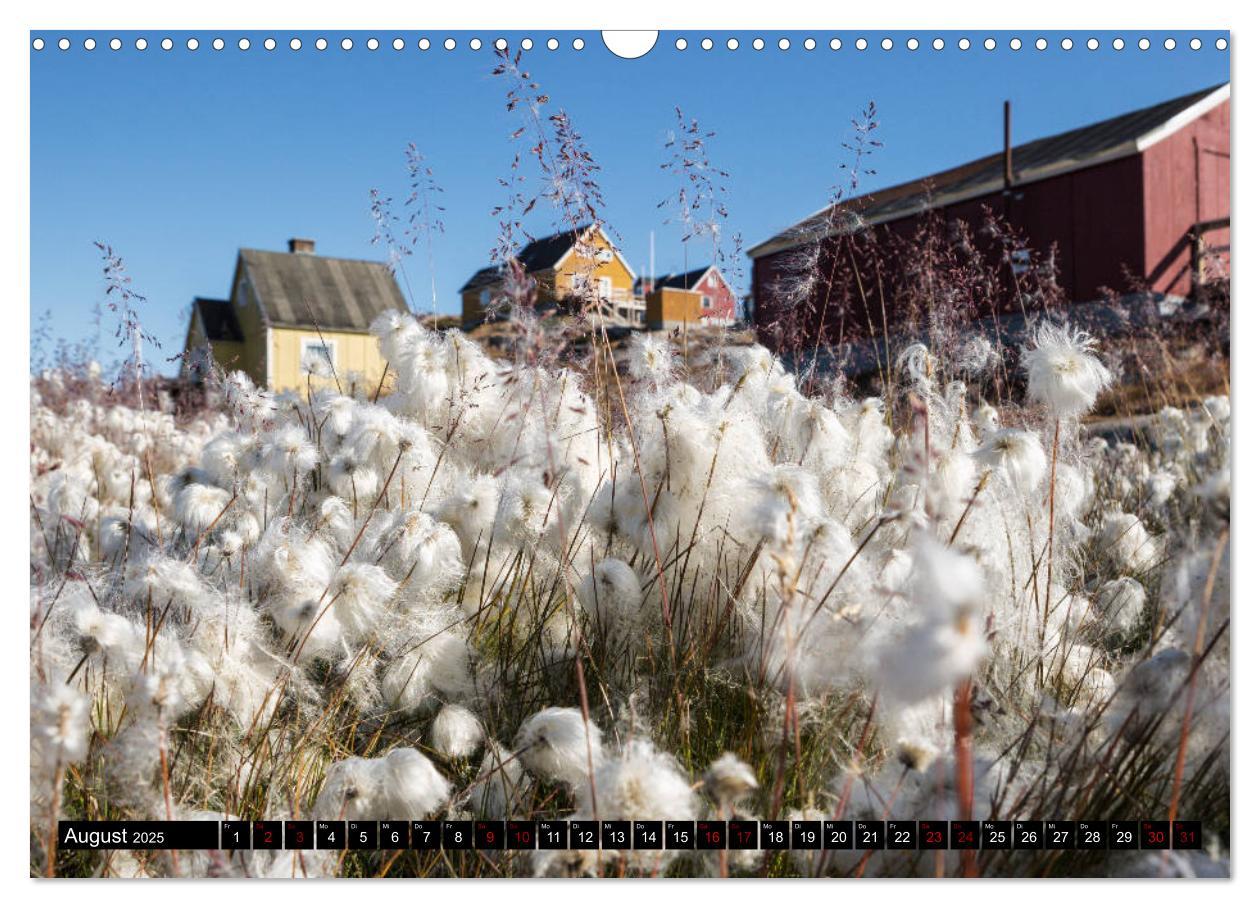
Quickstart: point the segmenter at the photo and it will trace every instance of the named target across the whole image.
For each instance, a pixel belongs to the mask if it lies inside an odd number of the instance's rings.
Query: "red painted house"
[[[648,327],[656,330],[678,326],[684,323],[726,325],[733,323],[736,317],[736,295],[716,265],[708,265],[685,272],[647,279],[638,285],[645,299]]]
[[[907,246],[930,219],[945,227],[962,221],[974,236],[983,236],[989,214],[1003,217],[1021,239],[1021,248],[1003,250],[1003,260],[1017,283],[1022,261],[1052,259],[1064,294],[1072,302],[1099,300],[1109,291],[1126,292],[1137,282],[1159,294],[1190,297],[1210,256],[1216,270],[1228,270],[1230,195],[1230,88],[1227,83],[1064,133],[1029,142],[933,175],[830,206],[752,249],[754,320],[764,341],[781,345],[813,326],[825,325],[825,342],[853,339],[883,317],[895,325],[897,300],[882,301],[883,312],[871,313],[871,297],[898,271],[914,264]],[[897,260],[860,265],[838,281],[810,280],[803,270],[842,272],[857,259],[844,249],[845,238],[864,236],[878,250],[882,239],[899,240]],[[1008,293],[1007,313],[1018,308],[1017,293]]]

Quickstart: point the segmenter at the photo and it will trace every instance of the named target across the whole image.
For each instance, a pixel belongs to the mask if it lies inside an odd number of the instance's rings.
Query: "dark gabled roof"
[[[567,253],[593,225],[588,223],[574,228],[532,240],[515,255],[527,274],[554,268]],[[478,290],[498,283],[502,278],[503,271],[502,266],[496,265],[479,269],[460,289],[460,293]]]
[[[579,237],[593,226],[588,223],[574,228],[533,240],[520,250],[517,257],[527,273],[553,268],[560,260],[577,242]]]
[[[457,292],[462,293],[479,290],[485,287],[493,286],[501,281],[502,273],[501,267],[496,265],[484,267],[473,274],[465,284]]]
[[[209,299],[197,297],[193,300],[208,341],[223,341],[242,342],[244,337],[231,302],[226,300]]]
[[[1178,117],[1191,112],[1201,101],[1207,110],[1230,95],[1227,82],[1070,131],[1025,143],[1012,149],[1015,185],[1025,184],[1142,151],[1152,141],[1179,127]],[[830,206],[749,250],[749,256],[755,258],[819,239],[826,234],[895,220],[934,208],[1001,190],[1004,185],[1005,156],[1000,152],[954,168]]]
[[[367,331],[373,320],[382,312],[390,309],[407,311],[406,303],[390,269],[382,262],[345,259],[310,254],[241,249],[240,265],[245,271],[269,325],[313,327],[334,330]]]
[[[654,288],[669,288],[685,290],[691,290],[710,269],[712,265],[706,265],[682,273],[670,274],[651,280]]]

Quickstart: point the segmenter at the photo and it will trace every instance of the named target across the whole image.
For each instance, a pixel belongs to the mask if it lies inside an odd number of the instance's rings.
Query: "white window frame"
[[[713,308],[713,297],[707,294],[704,294],[701,301],[702,309],[708,310]]]
[[[304,365],[307,360],[308,347],[317,347],[324,348],[330,361],[331,368],[335,372],[337,368],[337,341],[333,339],[322,339],[317,336],[303,336],[301,340],[299,364]]]
[[[605,276],[601,276],[597,278],[597,285],[599,298],[603,300],[611,300],[613,295],[613,286],[611,277]]]

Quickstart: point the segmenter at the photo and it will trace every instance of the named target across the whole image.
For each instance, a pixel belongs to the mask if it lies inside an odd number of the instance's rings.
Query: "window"
[[[612,282],[610,277],[598,277],[598,292],[600,298],[606,300],[611,299],[612,295]]]
[[[701,301],[702,309],[706,310],[711,309],[713,305],[713,301],[711,296],[707,295],[703,295]]]
[[[336,342],[324,340],[317,338],[303,338],[301,349],[301,368],[315,375],[324,376],[332,374],[335,368],[336,358]]]
[[[492,295],[490,290],[488,287],[480,290],[479,299],[480,307],[483,311],[489,309],[491,303]]]

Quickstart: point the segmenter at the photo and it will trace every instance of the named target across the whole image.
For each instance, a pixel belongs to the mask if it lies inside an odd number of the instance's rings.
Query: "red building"
[[[729,325],[736,320],[736,297],[731,287],[716,265],[706,265],[686,272],[645,279],[637,284],[637,288],[645,298],[648,327],[656,330],[678,326],[688,322],[695,324]]]
[[[1005,247],[1000,256],[1017,277],[1023,262],[1051,257],[1064,295],[1073,302],[1099,300],[1109,291],[1127,292],[1138,282],[1158,294],[1190,297],[1210,252],[1217,268],[1228,269],[1230,194],[1230,86],[1224,84],[1060,134],[1005,148],[1002,152],[940,173],[832,205],[752,249],[754,321],[766,342],[781,344],[823,324],[824,343],[863,335],[874,317],[897,323],[896,299],[881,301],[882,313],[871,314],[876,284],[913,264],[908,245],[930,219],[945,227],[960,222],[980,237],[991,214],[1004,218],[1020,241],[1020,248]],[[858,265],[855,257],[844,249],[845,238],[865,236],[867,249],[896,248],[898,260]],[[803,269],[829,274],[847,272],[840,280],[810,281]],[[1017,294],[1009,292],[1006,312],[1018,310]]]

